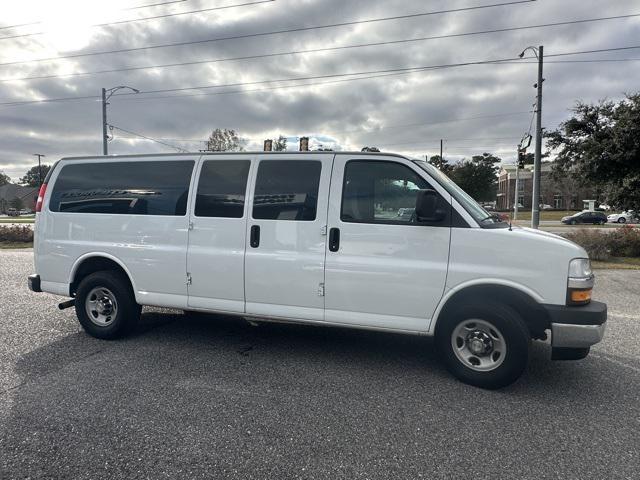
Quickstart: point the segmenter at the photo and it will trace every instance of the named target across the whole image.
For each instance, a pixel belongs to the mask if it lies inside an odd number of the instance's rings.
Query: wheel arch
[[[103,252],[91,252],[83,255],[77,259],[72,268],[69,280],[69,292],[71,296],[75,296],[79,283],[88,275],[97,271],[107,270],[120,272],[126,276],[135,295],[137,291],[131,273],[123,262],[113,255]]]
[[[435,335],[440,320],[451,314],[457,306],[474,302],[482,302],[488,299],[502,303],[514,309],[522,318],[530,331],[532,338],[545,339],[545,330],[550,328],[550,320],[546,311],[541,305],[544,301],[539,295],[523,286],[495,280],[496,281],[484,281],[480,283],[470,283],[461,285],[452,289],[441,299],[430,324],[429,333]]]

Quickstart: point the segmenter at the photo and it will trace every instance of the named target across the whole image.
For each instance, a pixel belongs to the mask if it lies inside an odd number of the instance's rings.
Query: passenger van
[[[144,305],[233,315],[252,320],[305,323],[431,336],[447,368],[463,382],[486,388],[498,388],[514,382],[526,367],[531,339],[550,339],[552,359],[578,359],[587,356],[590,346],[603,339],[607,305],[590,300],[594,280],[586,250],[554,234],[508,225],[488,213],[446,176],[427,162],[392,154],[353,152],[243,152],[237,153],[176,154],[64,158],[53,167],[39,193],[35,229],[35,274],[29,277],[29,288],[71,298],[61,308],[74,306],[80,323],[90,335],[107,340],[123,336],[134,327]]]

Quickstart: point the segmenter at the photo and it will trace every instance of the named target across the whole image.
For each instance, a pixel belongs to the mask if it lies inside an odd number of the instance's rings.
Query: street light
[[[523,58],[527,51],[530,50],[532,51],[536,58],[538,58],[538,48],[534,46],[528,46],[530,47],[526,47],[519,55],[519,58]]]
[[[531,227],[537,230],[539,223],[540,211],[539,213],[540,197],[541,161],[542,137],[542,127],[541,123],[542,107],[542,96],[543,70],[543,46],[535,47],[530,45],[519,54],[519,58],[524,58],[526,52],[530,50],[538,60],[538,77],[537,82],[534,86],[537,90],[536,123],[536,133],[535,152],[533,177],[532,208]]]
[[[121,89],[128,89],[135,93],[140,93],[139,90],[129,86],[123,85],[114,87],[108,89],[102,88],[102,112],[103,134],[103,155],[108,155],[108,148],[107,143],[108,139],[107,130],[107,102],[110,97],[117,91]]]

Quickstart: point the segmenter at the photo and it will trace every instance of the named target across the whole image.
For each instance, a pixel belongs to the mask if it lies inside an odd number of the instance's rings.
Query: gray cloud
[[[530,114],[497,116],[504,113],[527,112],[534,101],[535,63],[462,67],[365,80],[227,95],[197,95],[219,90],[188,91],[148,96],[173,98],[114,97],[109,106],[109,122],[122,128],[195,150],[215,127],[236,128],[252,148],[260,148],[264,137],[322,135],[335,140],[337,148],[360,148],[365,145],[381,145],[386,150],[424,156],[435,154],[443,137],[446,155],[454,159],[490,150],[511,161],[517,140],[529,126]],[[0,102],[99,94],[100,88],[126,84],[144,91],[439,64],[516,56],[525,46],[544,44],[547,54],[636,44],[640,31],[638,18],[373,47],[249,60],[63,78],[0,83]],[[631,13],[631,2],[602,2],[595,0],[538,1],[530,4],[247,39],[0,67],[0,78],[99,70],[300,50]],[[46,36],[0,41],[0,62],[192,40],[468,6],[467,1],[278,0],[270,4],[93,29],[90,41],[79,49],[57,52]],[[100,102],[93,100],[0,107],[0,169],[17,179],[33,162],[32,153],[45,153],[49,161],[67,155],[97,154],[101,152]],[[551,129],[564,119],[575,100],[616,99],[637,88],[640,62],[554,64],[551,57],[545,67],[544,125]],[[167,147],[144,140],[135,140],[117,130],[109,148],[112,154],[170,151]],[[118,13],[117,19],[213,6],[211,0],[190,1],[180,5]],[[640,58],[639,51],[585,55],[572,59]],[[248,91],[270,85],[246,86]]]

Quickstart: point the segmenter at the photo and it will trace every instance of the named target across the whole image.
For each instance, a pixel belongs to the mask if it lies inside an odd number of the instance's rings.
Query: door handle
[[[260,242],[260,226],[258,225],[254,225],[251,227],[250,234],[250,245],[252,248],[256,248],[259,246]]]
[[[329,250],[332,252],[336,252],[339,250],[340,240],[340,230],[337,228],[331,228],[329,234]]]

